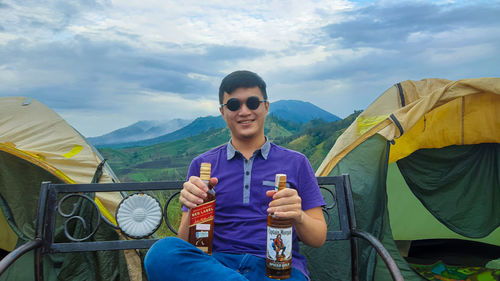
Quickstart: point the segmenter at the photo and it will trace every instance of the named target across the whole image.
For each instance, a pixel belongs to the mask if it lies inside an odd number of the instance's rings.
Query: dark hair
[[[251,88],[257,86],[261,90],[264,100],[267,100],[266,84],[260,76],[253,72],[245,70],[239,70],[231,73],[226,76],[221,82],[219,89],[219,101],[221,105],[223,102],[223,97],[225,92],[230,94],[238,88]]]

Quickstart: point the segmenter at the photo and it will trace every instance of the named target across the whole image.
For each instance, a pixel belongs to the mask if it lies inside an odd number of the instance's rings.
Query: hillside
[[[337,139],[345,130],[357,117],[362,111],[357,111],[343,119],[332,122],[326,122],[319,120],[314,120],[304,125],[298,133],[288,136],[274,138],[273,142],[279,145],[301,152],[307,156],[314,170],[316,170],[332,147]]]
[[[174,119],[167,121],[158,121],[150,120],[140,121],[126,127],[119,129],[98,137],[91,137],[87,138],[93,145],[99,146],[113,144],[119,142],[123,143],[140,141],[153,138],[173,132],[188,125],[193,120],[179,119]]]
[[[161,143],[149,146],[117,149],[109,148],[103,148],[99,149],[121,181],[149,181],[172,180],[181,180],[185,179],[190,162],[196,156],[210,149],[223,144],[229,140],[231,134],[227,128],[210,129],[199,134],[174,141]],[[274,116],[268,116],[265,125],[265,134],[275,143],[304,153],[309,159],[314,169],[318,167],[340,134],[353,122],[360,112],[356,112],[346,118],[338,121],[330,122],[319,120],[314,120],[302,125],[293,122],[282,120]]]
[[[161,143],[174,141],[188,137],[197,135],[210,128],[215,129],[227,126],[221,115],[213,116],[199,117],[190,123],[179,126],[179,119],[175,119],[167,122],[153,121],[141,121],[127,127],[112,132],[103,136],[87,139],[97,147],[120,148],[142,146],[148,146]],[[271,103],[268,116],[273,116],[283,121],[287,122],[292,126],[302,125],[316,119],[320,119],[327,122],[338,121],[340,118],[308,102],[296,100],[282,100]],[[160,133],[167,128],[171,130],[162,134]],[[170,129],[177,125],[176,130]]]

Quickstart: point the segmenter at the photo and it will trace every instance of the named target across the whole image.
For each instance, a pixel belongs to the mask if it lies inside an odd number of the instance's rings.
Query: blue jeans
[[[149,281],[182,280],[212,280],[216,281],[225,280],[274,280],[266,276],[265,259],[260,257],[248,254],[236,254],[218,253],[214,252],[211,257],[187,242],[181,239],[173,237],[169,237],[160,240],[153,245],[147,253],[144,262],[145,268]],[[290,281],[305,281],[308,279],[300,272],[293,267]]]

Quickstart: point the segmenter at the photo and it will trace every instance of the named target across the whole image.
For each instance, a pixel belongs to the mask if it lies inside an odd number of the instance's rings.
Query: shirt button
[[[247,172],[244,174],[249,175],[250,174],[249,171],[245,171]]]
[[[249,185],[245,185],[245,189],[248,189],[249,187]]]

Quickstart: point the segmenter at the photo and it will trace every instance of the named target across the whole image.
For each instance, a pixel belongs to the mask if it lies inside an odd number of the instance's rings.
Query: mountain
[[[192,120],[180,119],[175,119],[167,121],[156,121],[152,120],[140,121],[128,126],[97,137],[91,137],[87,138],[91,143],[97,146],[109,144],[133,142],[153,138],[173,132],[187,125],[192,122]]]
[[[227,142],[230,136],[229,128],[225,127],[217,129],[210,129],[199,134],[169,142],[165,142],[147,146],[123,148],[98,148],[102,155],[107,159],[110,166],[122,182],[131,181],[136,182],[170,180],[180,180],[185,179],[189,165],[192,159],[203,152]],[[362,111],[358,111],[340,121],[329,122],[314,120],[299,126],[272,116],[266,120],[265,133],[273,143],[304,153],[309,159],[314,169],[318,167],[339,136],[355,119]]]
[[[340,118],[308,102],[293,100],[282,100],[271,103],[268,118],[276,118],[276,122],[291,132],[295,132],[300,126],[313,120],[323,120],[323,122],[331,122],[340,120]],[[119,148],[141,146],[146,146],[166,142],[170,142],[199,134],[210,129],[222,128],[226,126],[225,122],[220,115],[214,116],[200,117],[196,119],[188,125],[170,133],[162,135],[158,135],[152,138],[144,138],[134,141],[130,141],[119,138],[116,138],[105,143],[97,143],[92,140],[96,138],[89,138],[90,142],[99,147],[108,147]]]
[[[179,129],[171,133],[166,134],[155,138],[134,142],[118,144],[116,146],[126,147],[137,146],[146,146],[155,144],[160,143],[173,141],[196,135],[200,134],[202,132],[212,129],[217,129],[222,128],[226,126],[224,119],[220,116],[207,116],[197,118],[192,122],[186,126]]]
[[[322,109],[311,103],[297,100],[278,100],[280,101],[273,102],[270,106],[270,110],[269,114],[271,114],[281,119],[297,123],[302,124],[306,123],[314,119],[320,119],[329,122],[340,120],[341,118]]]

